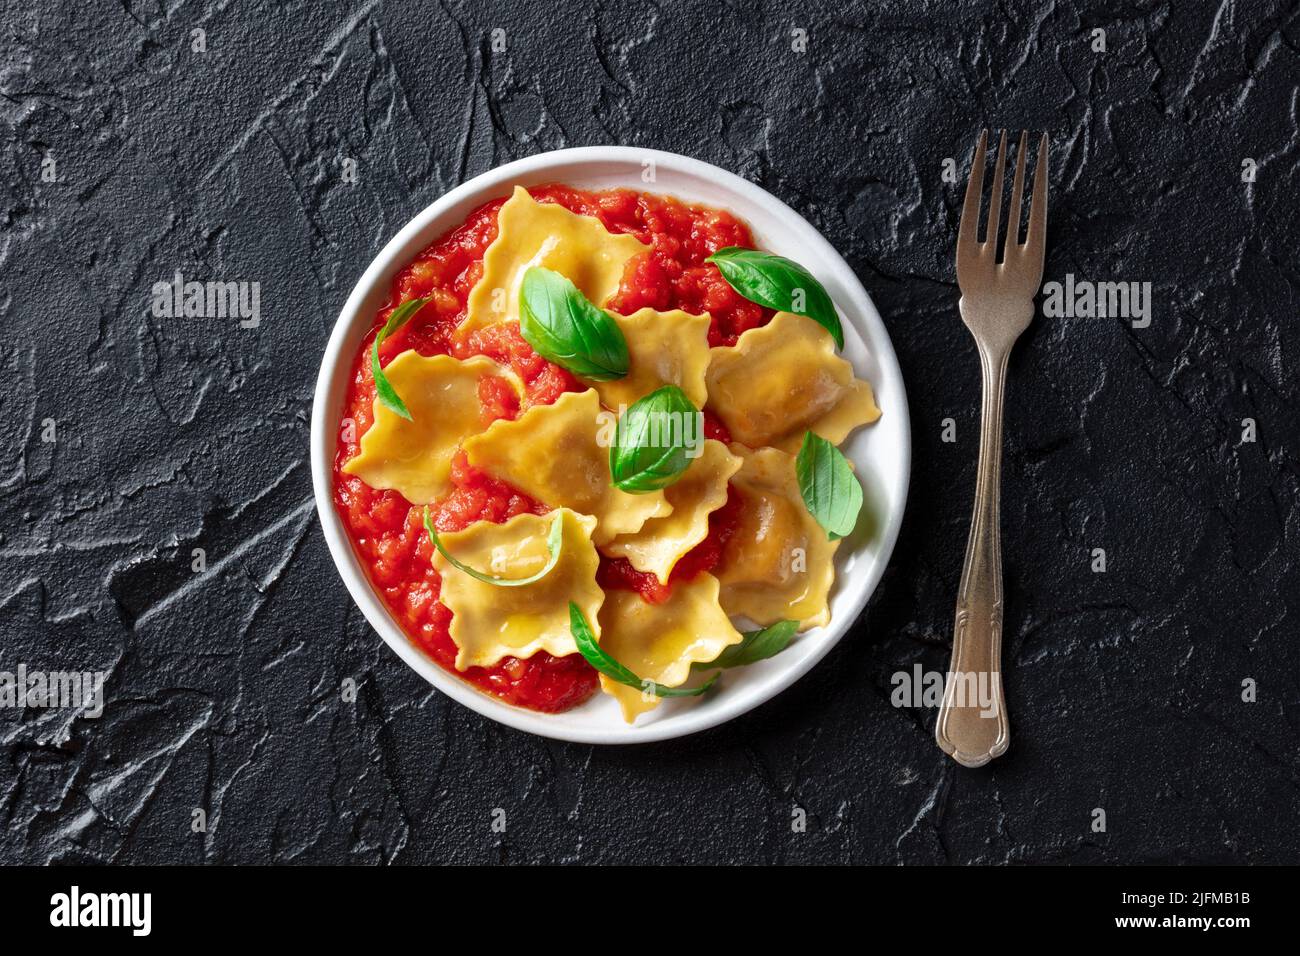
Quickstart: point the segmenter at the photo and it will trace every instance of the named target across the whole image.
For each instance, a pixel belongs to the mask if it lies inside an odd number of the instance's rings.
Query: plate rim
[[[905,385],[891,338],[869,294],[847,261],[804,217],[761,187],[710,163],[667,151],[624,146],[590,146],[555,150],[515,160],[482,173],[453,188],[417,213],[390,239],[362,272],[340,311],[323,352],[312,404],[310,451],[314,503],[332,560],[352,599],[375,632],[408,665],[436,689],[483,716],[523,732],[568,742],[609,745],[646,743],[677,738],[718,726],[754,709],[783,692],[816,666],[854,625],[878,587],[895,547],[906,507],[911,471],[910,421]],[[353,355],[353,330],[379,282],[385,285],[414,251],[411,247],[432,225],[464,202],[476,205],[490,198],[492,191],[550,168],[594,163],[631,165],[642,169],[653,162],[657,180],[631,187],[655,193],[659,170],[675,171],[707,180],[786,221],[836,273],[837,284],[855,301],[851,311],[838,302],[840,312],[898,392],[885,411],[903,421],[896,446],[899,496],[888,512],[876,548],[880,557],[865,571],[870,580],[858,583],[847,618],[839,614],[830,625],[803,633],[821,635],[817,648],[775,675],[769,687],[709,711],[690,710],[641,726],[584,727],[562,722],[563,714],[546,714],[507,704],[446,672],[412,643],[381,601],[354,551],[333,501],[332,474],[336,432]],[[840,570],[843,588],[851,582],[852,569]]]

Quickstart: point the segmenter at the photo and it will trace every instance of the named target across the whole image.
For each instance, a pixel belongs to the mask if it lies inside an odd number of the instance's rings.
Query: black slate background
[[[0,310],[0,668],[111,670],[105,715],[96,722],[65,711],[0,711],[0,861],[218,862],[1300,862],[1300,542],[1296,223],[1300,9],[1288,3],[852,3],[64,2],[2,0]],[[315,376],[330,326],[364,264],[405,221],[450,187],[501,162],[548,149],[604,142],[682,151],[741,173],[799,209],[848,257],[885,317],[909,384],[915,452],[909,510],[891,568],[865,616],[822,665],[779,699],[721,729],[669,744],[613,750],[555,743],[501,728],[436,694],[384,647],[350,602],[329,559],[312,506],[306,435]],[[933,744],[933,711],[892,707],[890,675],[914,665],[945,669],[974,471],[979,379],[973,348],[956,315],[952,256],[961,188],[941,178],[949,156],[963,178],[981,126],[1048,129],[1053,137],[1048,280],[1151,281],[1155,316],[1146,330],[1115,319],[1037,319],[1011,362],[1003,494],[1010,753],[978,772],[957,767]],[[188,277],[261,282],[262,325],[150,317],[149,287],[180,270]],[[341,156],[359,160],[360,183],[341,182]],[[355,704],[339,701],[346,677],[361,684]],[[208,553],[206,574],[189,570],[194,547]],[[792,28],[807,29],[807,53],[791,50]],[[1091,549],[1106,549],[1107,572],[1091,572]],[[1258,681],[1258,702],[1241,701],[1242,679]],[[1257,420],[1258,442],[1242,443],[1243,418]],[[794,806],[807,810],[807,832],[791,832]],[[206,30],[207,53],[190,51],[192,29]],[[956,420],[957,442],[941,442],[943,418]],[[191,832],[193,809],[207,812],[207,833]],[[1242,159],[1256,160],[1257,181],[1242,183]],[[508,49],[491,52],[491,29],[504,29]],[[1093,808],[1106,810],[1107,832],[1092,832]],[[494,807],[507,813],[506,833],[491,831]],[[1091,50],[1093,28],[1105,29],[1107,52]]]

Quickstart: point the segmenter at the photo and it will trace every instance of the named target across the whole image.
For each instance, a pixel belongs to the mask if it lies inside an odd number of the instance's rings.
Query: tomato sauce
[[[507,658],[494,666],[455,670],[456,648],[449,635],[450,611],[439,600],[441,579],[431,563],[432,546],[423,530],[423,511],[394,491],[375,490],[341,469],[355,454],[373,418],[374,383],[369,366],[371,342],[395,306],[411,298],[429,297],[431,301],[380,346],[381,364],[411,348],[423,355],[450,354],[460,359],[484,354],[516,372],[525,384],[525,405],[553,403],[562,393],[583,388],[568,372],[535,354],[514,323],[488,327],[460,341],[452,334],[465,316],[469,293],[483,273],[483,253],[496,237],[500,198],[475,209],[463,224],[431,244],[394,278],[390,297],[355,357],[334,464],[334,500],[355,548],[378,592],[411,641],[443,668],[508,703],[544,712],[559,712],[581,704],[597,690],[597,674],[578,654],[559,658],[542,651],[527,659]],[[710,345],[731,345],[744,330],[764,324],[773,313],[740,297],[704,259],[724,246],[753,247],[748,227],[725,211],[686,205],[672,198],[623,190],[587,192],[560,185],[530,188],[533,197],[600,220],[610,232],[631,234],[651,248],[631,260],[609,308],[624,315],[646,307],[711,313]],[[545,514],[549,507],[471,467],[462,452],[455,457],[451,473],[452,492],[429,508],[438,531],[458,531],[479,519],[501,523],[521,513]],[[621,559],[603,558],[597,577],[602,587],[635,590],[653,604],[666,600],[674,584],[715,567],[737,522],[741,501],[733,491],[724,506],[710,516],[708,537],[680,560],[665,586]],[[483,424],[517,417],[522,410],[517,395],[500,380],[484,378],[479,385]],[[724,425],[706,411],[706,437],[729,441]]]

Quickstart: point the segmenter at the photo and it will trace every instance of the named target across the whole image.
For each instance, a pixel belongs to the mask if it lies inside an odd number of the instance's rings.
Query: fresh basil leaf
[[[578,650],[591,666],[602,674],[624,685],[665,698],[700,696],[707,692],[718,679],[716,674],[698,688],[672,688],[662,687],[652,680],[643,680],[600,648],[581,609],[572,600],[569,604],[571,632]]]
[[[810,272],[794,261],[769,253],[737,247],[725,247],[704,260],[715,264],[728,284],[743,297],[766,307],[809,317],[829,331],[839,349],[844,348],[844,339],[840,321],[829,294]]]
[[[624,377],[629,371],[629,357],[626,340],[621,329],[610,315],[587,300],[573,282],[559,273],[540,267],[531,267],[525,272],[520,289],[520,330],[526,341],[544,358],[567,369],[582,378],[594,381],[608,381]]]
[[[424,526],[435,548],[452,566],[477,580],[493,585],[505,587],[517,587],[532,584],[546,576],[557,564],[562,548],[563,512],[556,510],[547,538],[548,559],[544,567],[534,574],[520,579],[508,579],[496,577],[476,570],[464,564],[451,555],[446,549],[433,526],[427,505],[424,510]]]
[[[652,492],[668,486],[680,478],[690,464],[689,447],[703,441],[702,414],[679,387],[669,385],[661,388],[638,400],[621,415],[616,426],[614,443],[610,446],[609,465],[614,485],[621,490],[635,494]]]
[[[396,414],[409,421],[413,418],[406,406],[389,381],[380,364],[379,352],[380,346],[390,335],[399,329],[431,299],[426,297],[405,301],[394,309],[383,327],[376,336],[372,348],[371,365],[377,396],[383,404]]]
[[[728,668],[748,665],[774,656],[786,648],[796,633],[798,622],[790,620],[782,620],[759,630],[745,632],[740,643],[726,647],[716,659],[710,662],[701,662],[693,664],[693,668],[701,670],[716,668]]]
[[[844,455],[829,441],[808,431],[796,459],[796,473],[802,497],[810,513],[832,541],[847,536],[855,527],[863,502],[862,488]]]

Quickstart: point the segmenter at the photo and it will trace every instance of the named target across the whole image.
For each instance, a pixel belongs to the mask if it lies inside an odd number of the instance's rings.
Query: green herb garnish
[[[384,326],[376,336],[372,348],[372,372],[376,387],[376,393],[381,402],[393,412],[408,421],[413,419],[406,406],[389,381],[380,364],[379,352],[380,346],[390,335],[398,330],[421,308],[432,299],[420,298],[403,302],[393,310]]]
[[[844,347],[843,331],[832,301],[825,289],[804,267],[793,261],[770,253],[736,247],[725,247],[704,260],[715,264],[728,284],[743,297],[766,307],[809,317],[829,331],[839,349]]]
[[[726,647],[716,659],[710,662],[697,662],[692,665],[694,669],[728,668],[748,665],[774,656],[786,648],[796,633],[798,622],[790,620],[781,620],[763,629],[745,632],[740,643]]]
[[[621,329],[610,315],[587,300],[575,284],[563,275],[543,267],[531,267],[525,272],[520,289],[520,330],[526,341],[544,358],[567,369],[582,378],[594,381],[608,381],[624,377],[629,371],[629,357],[626,340]]]
[[[849,534],[855,526],[863,503],[863,491],[846,457],[829,441],[808,431],[796,459],[796,473],[801,494],[809,512],[826,532],[829,540],[836,540]]]
[[[477,580],[493,585],[505,587],[518,587],[534,583],[547,575],[556,565],[561,554],[563,526],[563,512],[556,510],[547,539],[548,559],[543,568],[533,575],[519,579],[509,579],[501,578],[478,571],[464,564],[452,556],[443,545],[432,523],[427,505],[424,510],[424,526],[435,548],[452,566]]]
[[[610,446],[609,465],[614,485],[621,490],[635,494],[652,492],[668,486],[680,478],[690,464],[689,449],[697,446],[703,437],[702,414],[679,387],[669,385],[661,388],[638,400],[620,416],[616,426],[614,443]]]
[[[665,688],[650,680],[643,680],[600,648],[581,609],[572,600],[569,604],[571,632],[578,650],[591,666],[604,675],[619,683],[662,698],[700,696],[707,692],[718,679],[716,674],[698,688]]]

